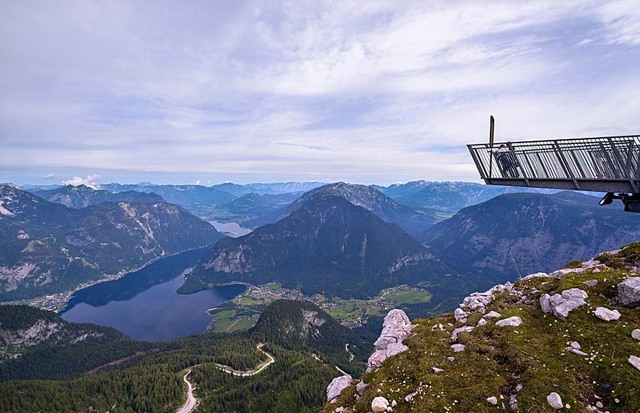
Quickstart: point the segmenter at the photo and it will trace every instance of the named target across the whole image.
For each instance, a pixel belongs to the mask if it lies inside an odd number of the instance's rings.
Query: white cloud
[[[211,174],[228,174],[227,181],[255,175],[289,180],[331,176],[341,180],[386,180],[476,176],[462,144],[485,139],[488,115],[496,114],[500,136],[541,138],[639,129],[640,102],[629,85],[640,84],[637,63],[640,57],[637,1],[544,1],[528,2],[294,1],[202,2],[183,4],[159,2],[153,6],[129,1],[43,3],[27,0],[6,5],[11,12],[0,15],[0,108],[0,164],[9,167],[37,167],[56,171],[59,176],[107,170],[147,172],[194,173],[202,181]],[[77,177],[66,182],[96,182],[92,179]]]
[[[62,185],[68,185],[77,186],[84,185],[93,189],[99,189],[101,185],[95,181],[101,176],[92,174],[85,177],[76,176],[71,179],[67,180],[61,182]]]
[[[607,34],[607,40],[611,42],[616,43],[632,45],[640,45],[640,2],[637,0],[619,0],[603,3],[600,9],[600,16],[605,26],[605,30]]]

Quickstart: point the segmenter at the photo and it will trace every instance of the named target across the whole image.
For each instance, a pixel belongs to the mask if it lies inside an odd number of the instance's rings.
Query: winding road
[[[263,350],[264,343],[261,343],[256,346],[257,350],[261,352],[267,356],[267,360],[259,364],[256,369],[244,371],[236,370],[228,366],[217,363],[214,363],[215,366],[226,372],[235,376],[244,377],[252,376],[258,374],[270,365],[275,362],[275,358],[270,354]],[[187,377],[191,373],[192,369],[200,365],[198,364],[188,369],[183,377],[184,382],[187,384],[187,399],[183,406],[178,409],[175,413],[191,413],[197,408],[197,400],[193,393],[194,387],[189,381]]]
[[[260,342],[256,347],[259,351],[266,355],[268,359],[257,366],[256,369],[244,371],[236,370],[228,366],[217,363],[215,363],[216,367],[217,367],[230,374],[237,376],[243,377],[247,377],[252,376],[259,373],[271,364],[275,362],[274,357],[270,354],[261,349],[265,344]]]
[[[187,399],[184,405],[177,410],[177,413],[192,413],[195,409],[197,404],[197,400],[193,394],[194,387],[189,381],[187,377],[192,372],[190,368],[183,377],[184,382],[186,383],[188,388],[187,393]]]

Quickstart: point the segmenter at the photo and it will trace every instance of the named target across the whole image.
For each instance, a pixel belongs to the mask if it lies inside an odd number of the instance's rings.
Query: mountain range
[[[420,238],[449,265],[488,284],[516,279],[536,271],[546,271],[564,266],[569,261],[586,259],[603,250],[613,250],[640,239],[640,215],[627,213],[615,205],[602,207],[596,202],[596,198],[573,192],[561,192],[554,194],[517,193],[501,195],[488,201],[461,210],[453,217],[435,225],[424,232]]]
[[[295,203],[295,209],[288,215],[276,223],[262,226],[246,236],[234,239],[226,238],[217,243],[194,269],[187,279],[182,290],[186,292],[203,288],[209,285],[237,281],[259,284],[275,281],[282,282],[285,287],[299,288],[306,294],[322,293],[344,297],[370,297],[387,287],[403,284],[431,286],[435,289],[441,288],[446,289],[451,280],[451,270],[398,226],[384,221],[370,211],[347,200],[339,191],[347,190],[354,202],[363,204],[369,194],[360,187],[336,184],[311,191]]]
[[[115,193],[104,190],[97,190],[84,185],[73,186],[69,185],[55,189],[30,191],[32,193],[41,197],[50,202],[61,204],[67,207],[79,209],[95,205],[106,202],[166,202],[162,197],[156,194],[134,191],[127,191]]]
[[[81,283],[142,266],[159,257],[211,244],[223,237],[212,226],[189,213],[181,207],[163,202],[108,202],[80,209],[76,209],[49,202],[40,197],[11,186],[0,186],[0,300],[11,300],[27,298],[64,291]]]
[[[385,187],[375,187],[381,192],[399,202],[412,208],[432,214],[437,213],[443,219],[466,207],[484,202],[499,195],[516,192],[547,193],[552,193],[556,191],[530,188],[494,186],[468,182],[453,182],[449,181],[441,182],[419,180],[401,184],[396,184]]]

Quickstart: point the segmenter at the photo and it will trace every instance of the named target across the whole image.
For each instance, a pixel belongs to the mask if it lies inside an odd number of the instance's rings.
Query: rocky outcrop
[[[345,375],[338,377],[334,378],[327,388],[326,393],[328,403],[333,403],[339,397],[341,393],[345,388],[349,387],[353,379],[350,375]]]
[[[539,300],[541,310],[546,313],[552,313],[559,319],[565,321],[571,311],[583,305],[587,305],[585,299],[588,298],[588,294],[583,290],[576,288],[572,288],[563,291],[559,294],[555,294],[551,296],[548,294],[543,294]]]
[[[618,298],[623,305],[631,307],[636,307],[640,305],[640,277],[629,277],[617,285],[617,292]]]
[[[381,334],[374,344],[375,350],[368,360],[368,364],[367,371],[371,371],[381,367],[385,360],[389,357],[401,353],[409,348],[403,344],[403,340],[409,335],[413,327],[409,319],[404,311],[397,309],[393,309],[387,315],[384,320]]]

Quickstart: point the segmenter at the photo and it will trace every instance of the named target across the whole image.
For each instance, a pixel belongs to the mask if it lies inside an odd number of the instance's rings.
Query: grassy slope
[[[640,346],[631,336],[631,330],[640,327],[640,310],[622,307],[615,301],[616,285],[629,274],[626,268],[611,268],[598,273],[572,273],[562,279],[540,278],[517,282],[516,289],[522,291],[527,299],[520,303],[518,297],[503,292],[487,309],[500,312],[503,318],[518,315],[525,321],[520,327],[496,327],[493,321],[468,333],[461,333],[458,340],[467,346],[464,352],[453,354],[449,331],[461,325],[449,314],[414,322],[419,325],[405,342],[410,350],[388,360],[382,368],[365,376],[363,380],[369,384],[361,398],[356,401],[354,387],[344,391],[338,403],[326,406],[325,412],[333,411],[338,406],[348,407],[349,411],[368,412],[374,397],[383,396],[398,403],[393,412],[421,411],[492,412],[504,405],[509,411],[509,395],[516,394],[521,412],[555,412],[546,402],[546,395],[555,391],[561,395],[566,407],[561,412],[585,412],[588,404],[595,405],[598,395],[604,405],[603,411],[618,412],[640,412],[640,372],[627,361],[630,355],[640,356]],[[540,294],[560,292],[574,286],[589,292],[588,305],[573,310],[565,323],[541,311],[538,305]],[[640,244],[632,244],[615,257],[602,257],[614,263],[627,260],[626,265],[638,265]],[[598,319],[592,313],[598,305],[617,310],[623,315],[618,321],[606,322]],[[570,353],[566,348],[571,341],[578,341],[588,356],[583,357]],[[482,314],[474,313],[465,324],[474,326]],[[592,288],[585,286],[582,281],[597,279],[599,284]],[[498,397],[498,407],[490,405],[485,399],[492,396]],[[405,396],[417,391],[413,402],[405,402]],[[431,329],[441,322],[448,332]],[[446,370],[439,375],[432,372],[433,366]],[[450,356],[456,357],[453,363],[446,358]],[[524,386],[516,392],[517,384]]]

